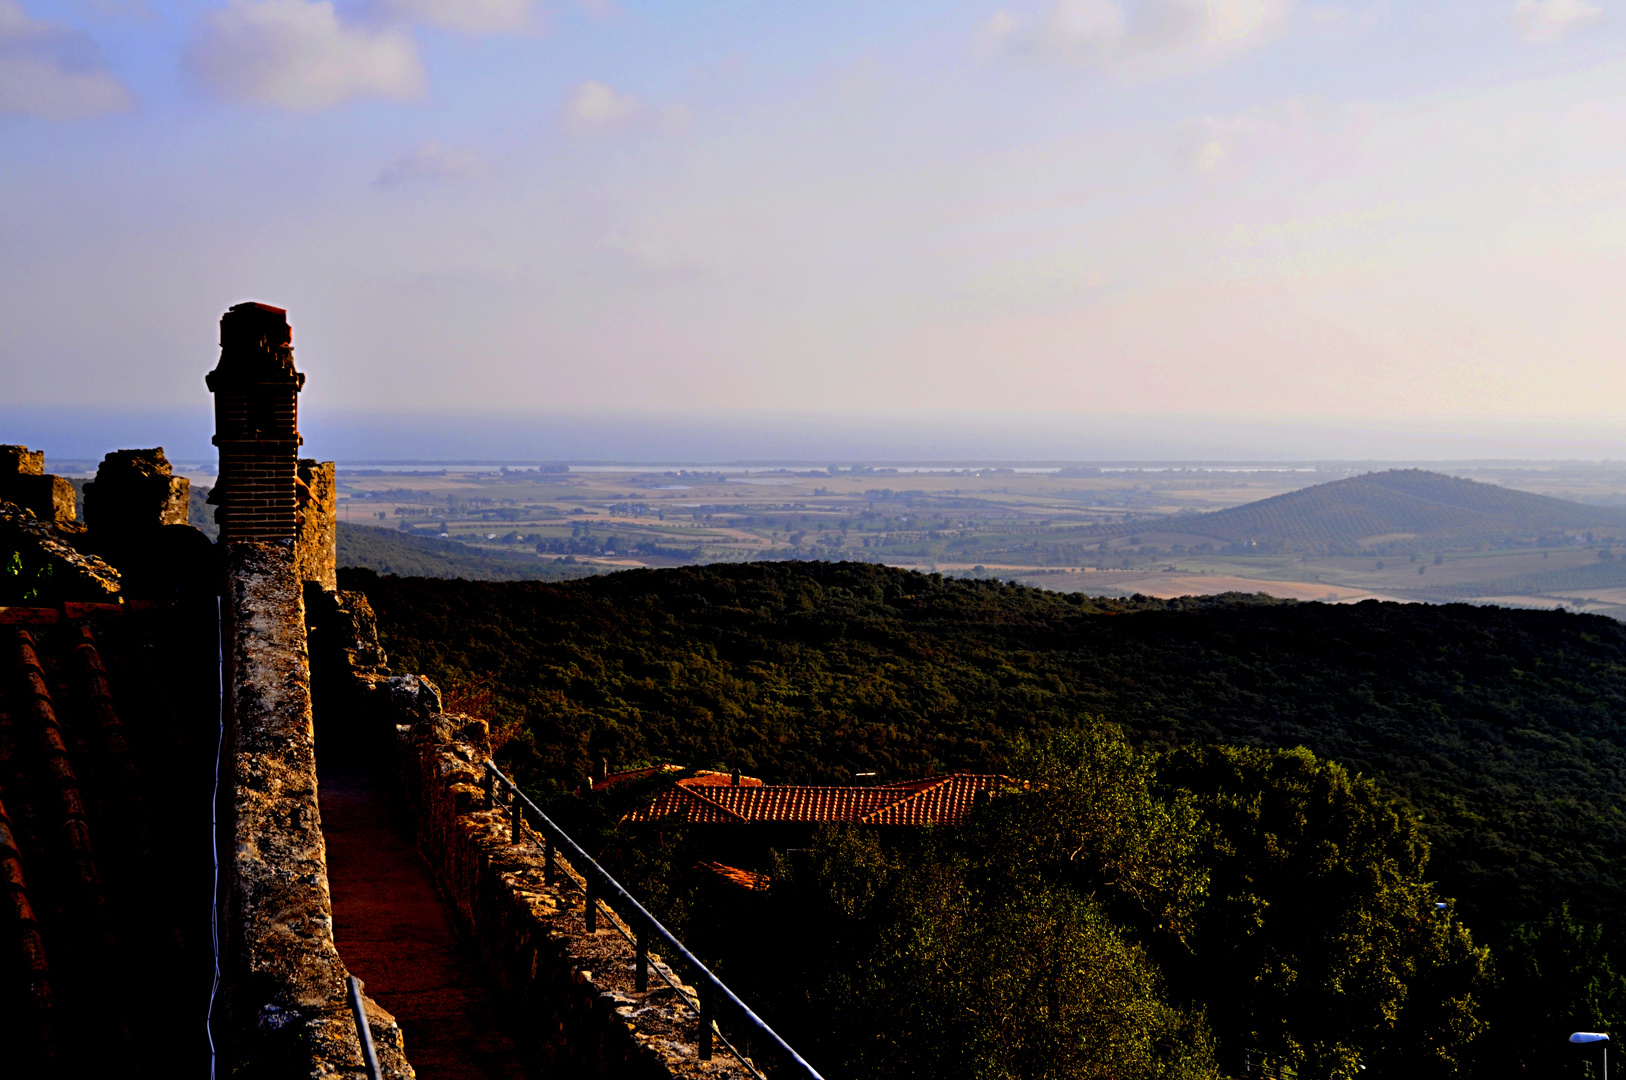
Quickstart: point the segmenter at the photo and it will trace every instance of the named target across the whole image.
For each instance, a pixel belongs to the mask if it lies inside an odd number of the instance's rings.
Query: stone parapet
[[[374,683],[391,702],[384,715],[398,724],[404,779],[424,851],[447,898],[490,973],[519,1014],[521,1028],[533,1036],[526,1049],[544,1075],[616,1078],[722,1078],[744,1080],[753,1075],[721,1048],[711,1062],[700,1061],[696,1041],[700,1024],[691,987],[680,995],[661,975],[676,977],[652,954],[648,992],[635,991],[634,950],[614,915],[601,908],[598,932],[586,931],[579,875],[560,857],[558,883],[546,884],[543,853],[533,836],[515,844],[506,811],[492,806],[481,784],[481,762],[489,759],[488,733],[484,721],[427,711],[426,697],[391,679]]]
[[[72,522],[76,519],[75,494],[71,484],[66,478],[44,473],[44,451],[31,451],[23,445],[0,445],[0,499],[22,506],[42,521],[58,523]]]
[[[334,462],[319,462],[313,459],[299,459],[297,465],[299,502],[295,549],[301,579],[318,585],[326,592],[332,593],[337,591],[336,564],[336,487]]]
[[[346,998],[347,973],[334,943],[324,841],[319,816],[304,609],[291,541],[276,543],[232,543],[227,549],[222,607],[225,692],[225,733],[221,780],[223,1021],[215,1029],[224,1036],[225,1075],[258,1078],[359,1078],[365,1076],[359,1040]],[[400,1030],[390,1013],[368,1000],[369,1025],[386,1076],[398,1080],[415,1076],[404,1054]]]
[[[185,477],[175,477],[162,447],[146,449],[124,449],[107,454],[99,466],[95,479],[85,484],[85,523],[99,535],[122,537],[147,533],[167,525],[185,525],[189,521],[190,483]]]

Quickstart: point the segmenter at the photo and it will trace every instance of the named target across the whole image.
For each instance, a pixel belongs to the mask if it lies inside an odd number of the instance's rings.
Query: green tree
[[[1118,728],[1087,717],[1083,727],[1057,733],[1045,742],[1022,741],[1015,755],[1011,771],[1024,778],[1019,785],[982,807],[967,826],[965,842],[973,850],[985,852],[991,874],[1007,890],[1031,889],[1039,882],[1066,884],[1081,893],[1107,896],[1118,918],[1185,939],[1206,888],[1209,872],[1197,862],[1202,835],[1200,815],[1192,798],[1182,791],[1156,791],[1156,755],[1132,748]]]
[[[1202,861],[1211,869],[1209,897],[1199,919],[1193,963],[1185,973],[1229,1051],[1253,1050],[1275,1063],[1315,1077],[1353,1077],[1370,1063],[1398,1076],[1453,1075],[1484,1026],[1478,1014],[1488,982],[1487,957],[1449,912],[1437,911],[1434,888],[1422,878],[1428,850],[1413,816],[1398,807],[1373,784],[1307,751],[1214,746],[1172,751],[1158,774],[1165,785],[1191,793],[1211,827]]]
[[[859,1078],[950,1076],[997,1080],[1068,1080],[1101,1077],[1164,1077],[1181,1080],[1215,1076],[1210,1041],[1202,1021],[1168,1002],[1157,967],[1095,901],[1064,886],[1043,886],[1022,893],[978,888],[979,869],[953,838],[926,836],[890,849],[869,830],[850,828],[827,831],[801,864],[780,863],[771,895],[773,925],[797,925],[802,939],[786,971],[783,956],[753,971],[754,991],[776,997],[773,1010],[832,1072]]]
[[[1498,1077],[1581,1075],[1579,1055],[1565,1040],[1576,1030],[1615,1031],[1626,1017],[1626,978],[1615,970],[1606,948],[1603,927],[1576,920],[1566,907],[1541,921],[1518,926],[1497,956],[1498,985],[1489,1009],[1490,1029],[1477,1074]]]

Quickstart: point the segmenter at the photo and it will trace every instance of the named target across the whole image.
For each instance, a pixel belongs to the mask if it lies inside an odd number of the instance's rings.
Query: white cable
[[[210,1051],[210,1080],[216,1080],[216,1049],[212,1028],[213,1011],[221,978],[219,923],[219,883],[220,873],[218,839],[218,804],[221,760],[223,755],[225,695],[223,649],[223,622],[221,600],[217,595],[217,662],[218,714],[217,749],[215,762],[211,806],[211,848],[213,863],[213,873],[211,919],[211,937],[213,952],[213,977],[205,1021],[206,1033]]]

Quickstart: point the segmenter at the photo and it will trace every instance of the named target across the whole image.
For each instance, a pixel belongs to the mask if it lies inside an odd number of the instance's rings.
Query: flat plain
[[[1171,596],[1241,591],[1340,604],[1375,599],[1488,602],[1626,615],[1626,561],[1613,573],[1615,538],[1568,534],[1541,546],[1411,542],[1403,532],[1365,538],[1375,553],[1249,552],[1208,545],[1198,516],[1381,470],[1387,463],[1305,463],[1263,466],[1179,466],[815,467],[431,466],[339,468],[340,521],[459,542],[487,555],[537,563],[538,576],[571,576],[629,568],[762,559],[853,559],[960,576],[1010,578],[1047,588],[1096,594]],[[1429,465],[1430,470],[1608,509],[1626,506],[1626,467],[1567,463]]]

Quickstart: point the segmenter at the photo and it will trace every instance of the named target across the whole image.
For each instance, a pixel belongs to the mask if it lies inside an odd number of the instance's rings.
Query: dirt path
[[[404,1034],[407,1057],[423,1080],[519,1080],[532,1076],[498,1023],[502,1004],[486,983],[466,942],[454,930],[428,869],[397,816],[386,792],[376,789],[363,773],[319,776],[321,813],[332,899],[335,938],[342,958],[351,972],[364,981],[367,993],[397,1017]]]

